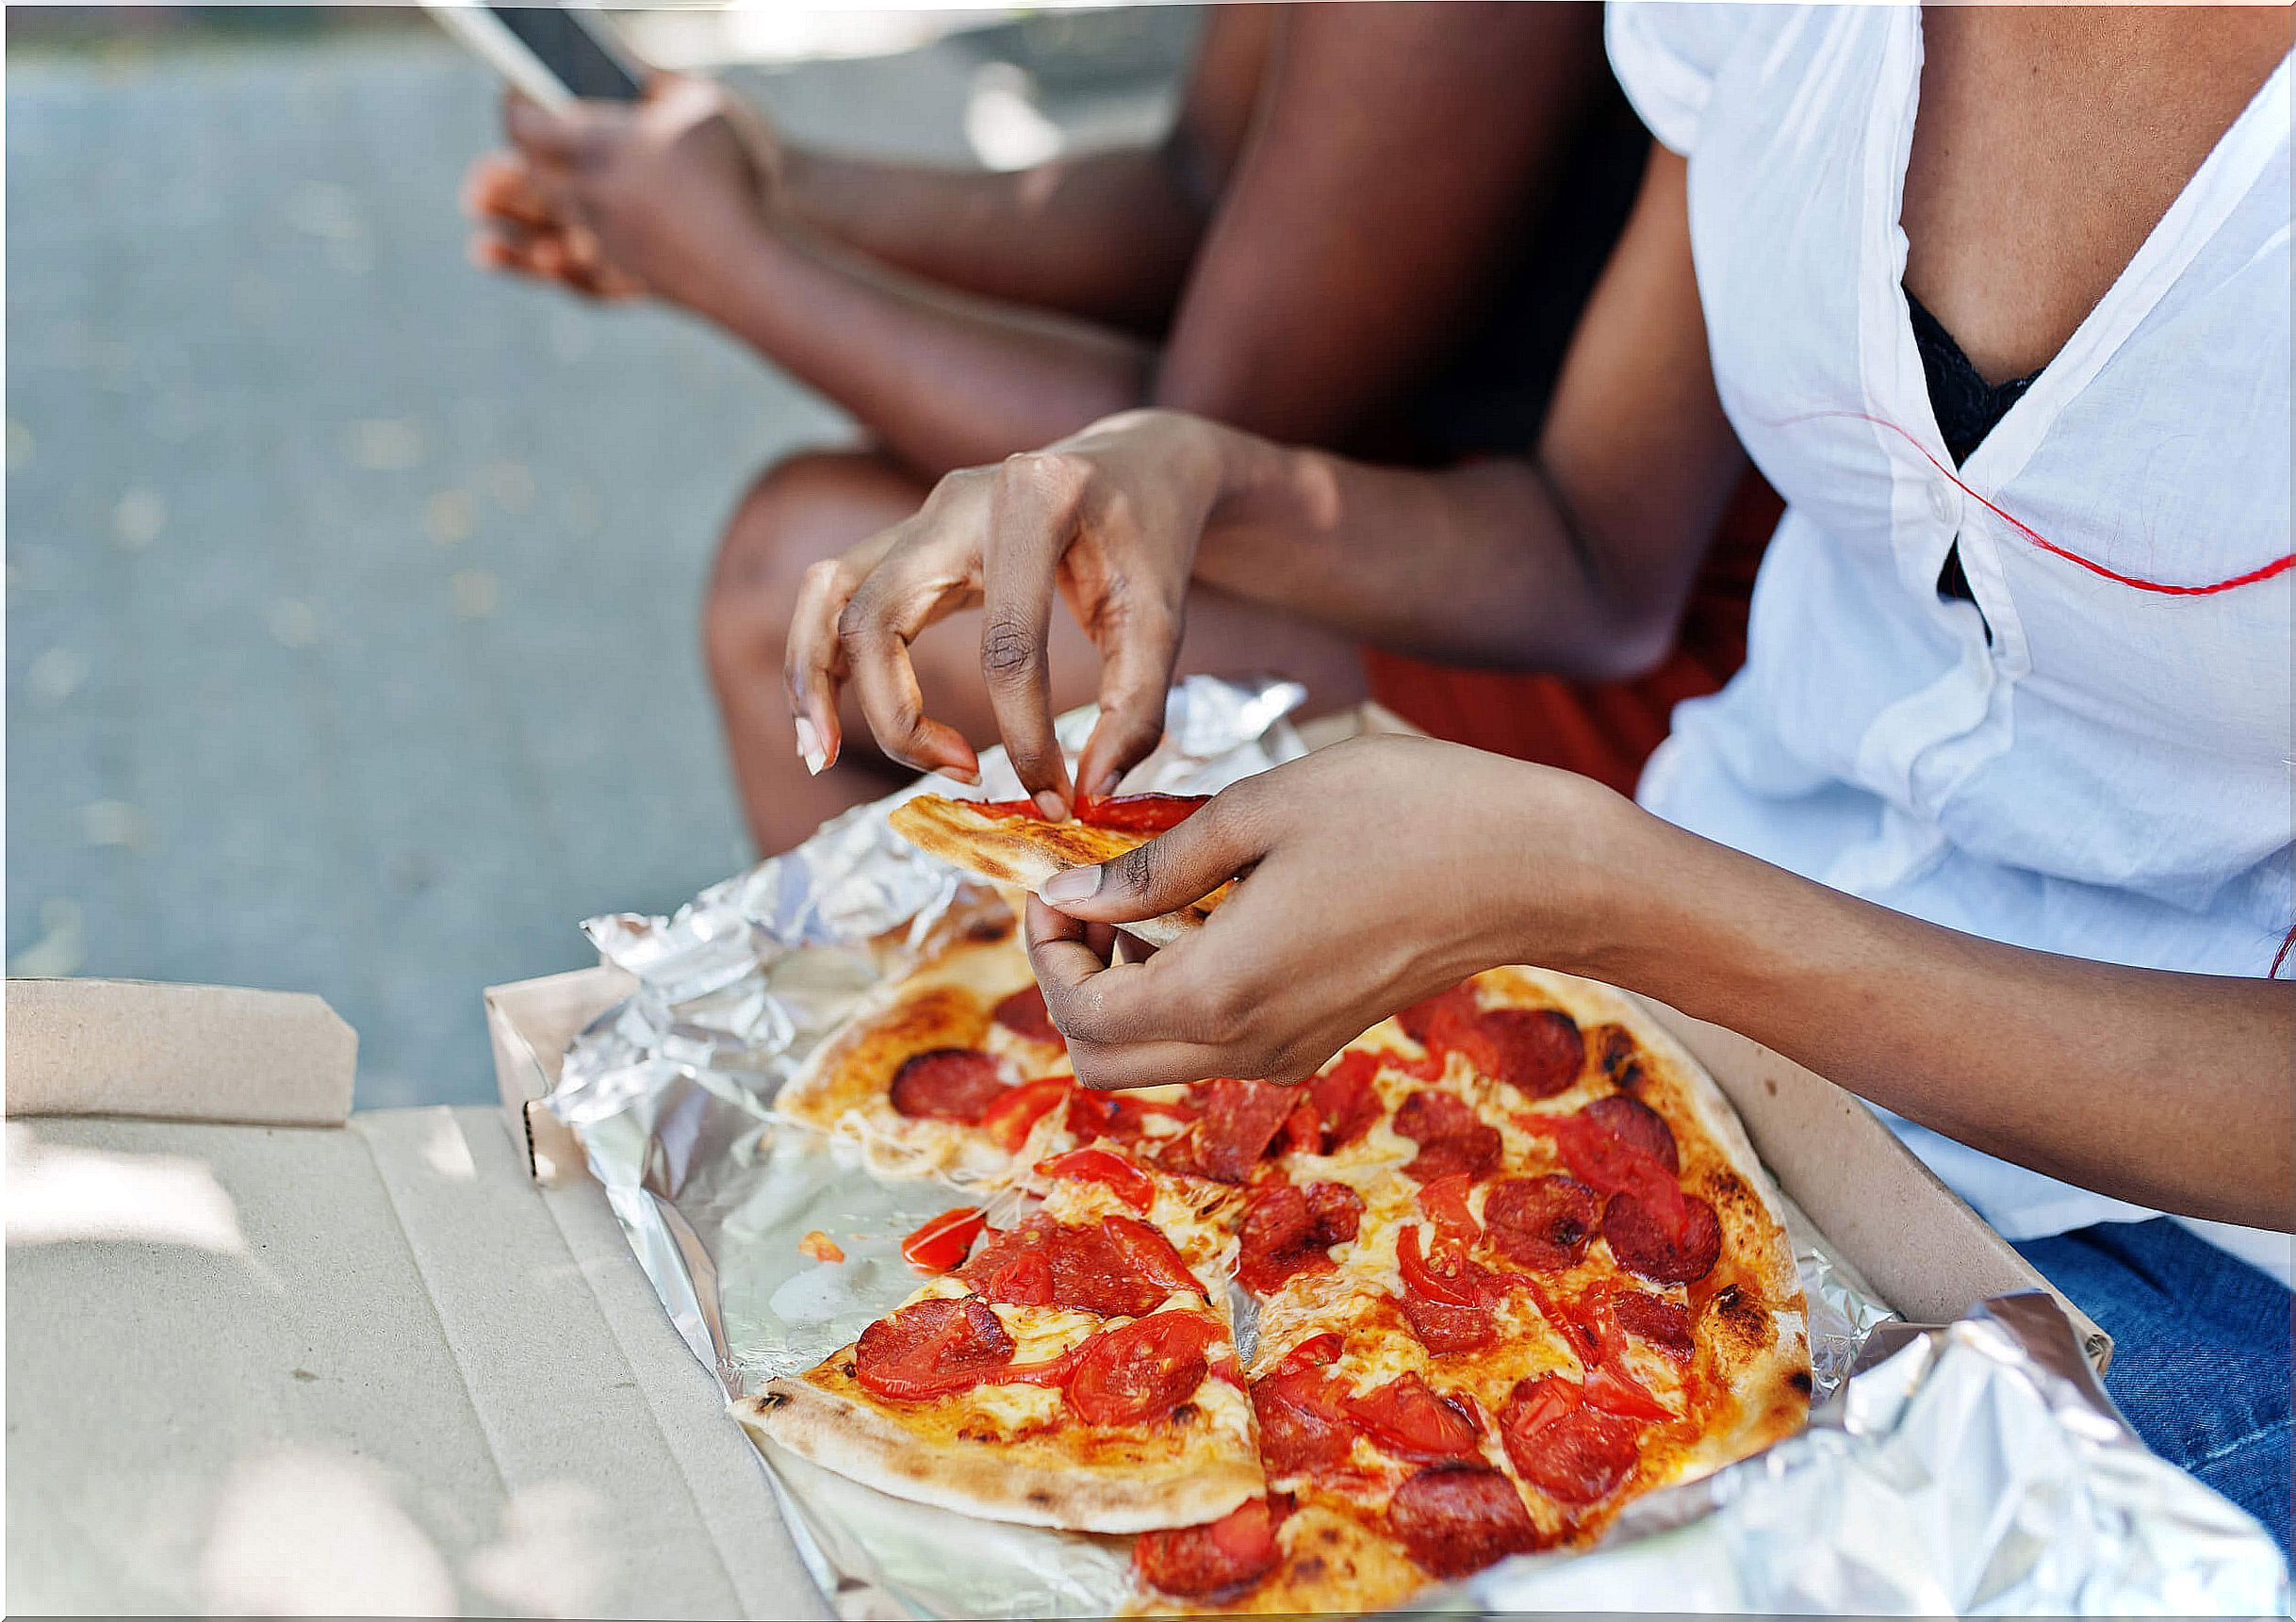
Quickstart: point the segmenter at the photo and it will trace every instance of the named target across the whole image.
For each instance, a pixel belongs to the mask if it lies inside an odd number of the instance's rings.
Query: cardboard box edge
[[[8,1116],[96,1116],[279,1126],[340,1126],[352,1113],[358,1034],[317,993],[178,982],[78,977],[8,979],[6,984],[7,1112]]]

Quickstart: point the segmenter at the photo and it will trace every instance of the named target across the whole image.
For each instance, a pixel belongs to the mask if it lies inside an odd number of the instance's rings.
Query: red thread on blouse
[[[2296,926],[2291,926],[2274,958],[2267,978],[2278,979],[2281,968],[2290,954],[2291,947],[2296,947]]]
[[[1855,411],[1831,410],[1809,413],[1769,423],[1774,427],[1789,427],[1812,420],[1846,418],[1864,422],[1898,434],[1966,495],[1996,516],[2035,547],[2107,580],[2136,589],[2172,596],[2193,597],[2212,595],[2268,580],[2296,566],[2296,553],[2282,556],[2235,577],[2202,584],[2176,584],[2124,574],[2052,542],[1968,485],[1908,430],[1884,418]]]

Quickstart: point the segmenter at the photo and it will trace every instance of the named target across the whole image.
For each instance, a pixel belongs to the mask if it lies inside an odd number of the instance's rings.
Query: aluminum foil
[[[884,824],[889,806],[918,792],[970,792],[933,777],[833,820],[801,846],[708,890],[670,918],[610,915],[583,926],[605,958],[631,974],[638,987],[573,1042],[549,1106],[574,1129],[666,1312],[732,1398],[821,1360],[914,1288],[898,1242],[932,1213],[979,1197],[944,1179],[896,1175],[862,1147],[777,1118],[776,1090],[870,989],[904,971],[993,894],[900,841]],[[1789,1201],[1788,1221],[1808,1303],[1817,1399],[1842,1394],[1807,1434],[1734,1470],[1634,1505],[1599,1549],[1566,1560],[1512,1563],[1447,1597],[1453,1608],[1955,1610],[1939,1580],[1911,1581],[1930,1551],[1977,1527],[2014,1555],[1967,1556],[1992,1577],[1970,1593],[2067,1597],[2042,1607],[2067,1613],[2140,1592],[2117,1574],[2072,1588],[2073,1557],[2016,1537],[2042,1521],[2016,1493],[2081,1490],[2133,1516],[2156,1490],[2173,1512],[2146,1544],[2149,1572],[2167,1574],[2227,1549],[2259,1569],[2236,1511],[2133,1447],[2104,1401],[2054,1397],[2027,1413],[2016,1394],[2078,1384],[2030,1358],[1993,1317],[1940,1335],[1990,1335],[1988,1356],[1920,1353],[1921,1340],[1852,1380],[1852,1368],[1894,1316]],[[992,1524],[888,1498],[764,1444],[776,1493],[816,1581],[845,1616],[1106,1616],[1131,1597],[1125,1542]],[[1124,792],[1209,793],[1304,751],[1285,718],[1304,695],[1296,682],[1196,678],[1173,690],[1163,745],[1121,785]],[[982,758],[985,794],[1019,793],[1000,750]],[[1060,718],[1058,734],[1073,756],[1095,718],[1090,708]],[[828,1266],[799,1251],[801,1237],[819,1233],[845,1257]],[[2008,1455],[2061,1461],[2053,1490]],[[2136,1572],[2135,1556],[2095,1568]],[[2247,1593],[2228,1579],[2205,1592]]]
[[[992,893],[894,835],[885,822],[889,807],[920,792],[976,793],[941,777],[927,777],[896,795],[836,817],[797,848],[705,891],[669,919],[620,913],[583,925],[603,958],[634,976],[637,991],[594,1021],[571,1044],[549,1106],[575,1131],[645,1270],[688,1345],[735,1397],[831,1352],[913,1288],[914,1275],[898,1257],[898,1239],[936,1211],[972,1199],[948,1181],[877,1176],[864,1150],[779,1120],[770,1107],[777,1090],[868,991],[916,962],[976,907],[1003,905]],[[1271,679],[1238,682],[1197,676],[1173,690],[1160,746],[1124,778],[1121,792],[1210,793],[1305,752],[1286,718],[1305,696],[1298,682]],[[1000,748],[982,756],[982,794],[1011,798],[1022,792]],[[1073,759],[1097,716],[1091,707],[1059,717],[1055,732]],[[795,1246],[811,1231],[829,1237],[847,1255],[844,1266],[821,1267]]]
[[[2048,1295],[1996,1297],[1953,1325],[1876,1335],[1874,1352],[1802,1434],[1704,1480],[1637,1500],[1590,1555],[1519,1559],[1487,1570],[1447,1597],[1458,1608],[1528,1614],[1589,1610],[1905,1615],[2288,1615],[2291,1597],[2287,1565],[2265,1529],[2241,1510],[2147,1450],[2121,1417],[2082,1355],[2070,1319]]]

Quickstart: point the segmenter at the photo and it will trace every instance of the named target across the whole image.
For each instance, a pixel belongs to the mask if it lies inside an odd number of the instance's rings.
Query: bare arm
[[[1872,1101],[1973,1146],[2066,1181],[2154,1208],[2283,1231],[2296,1225],[2296,986],[2279,982],[2140,970],[2026,950],[1942,928],[1829,889],[1660,824],[1647,843],[1659,864],[1633,886],[1650,903],[1631,938],[1602,957],[1599,972],[1784,1052]]]
[[[1551,154],[1586,76],[1601,71],[1593,13],[1578,8],[1496,5],[1306,7],[1285,14],[1284,47],[1262,90],[1260,119],[1193,263],[1166,349],[1119,326],[957,290],[983,277],[913,275],[848,244],[889,245],[842,218],[833,238],[786,208],[728,205],[698,223],[684,245],[664,224],[669,198],[687,215],[697,209],[665,163],[639,163],[612,109],[584,108],[573,123],[517,108],[513,134],[596,231],[608,260],[742,338],[853,412],[908,463],[935,473],[1043,444],[1112,412],[1144,403],[1177,403],[1286,438],[1320,439],[1353,428],[1439,354],[1513,229],[1531,181]],[[934,253],[961,258],[981,229],[929,211],[906,256],[924,262],[923,234],[947,226]],[[986,266],[1035,252],[1035,223],[1010,222]],[[1112,192],[1049,234],[1055,255],[1110,202]]]
[[[1585,778],[1425,739],[1380,738],[1341,745],[1238,784],[1139,853],[1050,879],[1029,921],[1037,975],[1086,1085],[1125,1088],[1223,1074],[1300,1079],[1377,1019],[1497,963],[1535,962],[1620,984],[1753,1037],[1875,1102],[1980,1149],[2108,1195],[2191,1216],[2285,1230],[2296,1225],[2296,985],[2123,968],[2005,945],[1928,925],[1830,890],[1666,824]],[[1247,875],[1202,929],[1143,962],[1108,965],[1090,948],[1085,927],[1145,919],[1203,895],[1236,874]],[[1364,828],[1409,828],[1365,860]]]
[[[1239,596],[1268,600],[1381,645],[1456,663],[1552,670],[1599,680],[1643,672],[1669,645],[1707,540],[1744,467],[1744,455],[1716,399],[1689,246],[1682,158],[1655,148],[1633,215],[1574,337],[1539,446],[1530,457],[1489,460],[1434,476],[1360,465],[1323,453],[1225,437],[1222,486],[1196,561],[1197,577]]]
[[[927,713],[906,647],[927,625],[955,610],[985,602],[982,669],[1014,767],[1029,790],[1065,799],[1073,790],[1052,735],[1043,646],[1056,585],[1102,651],[1101,721],[1080,762],[1084,791],[1097,794],[1155,745],[1192,578],[1379,643],[1452,659],[1612,678],[1646,669],[1670,640],[1718,512],[1743,467],[1743,454],[1715,398],[1689,247],[1682,159],[1655,151],[1630,225],[1579,328],[1536,454],[1437,474],[1377,467],[1318,451],[1295,450],[1198,418],[1162,411],[1118,416],[1041,451],[949,475],[916,517],[813,571],[787,645],[792,702],[834,758],[837,694],[850,680],[879,744],[893,758],[927,769],[973,770],[971,745]]]
[[[1173,130],[1159,145],[1082,154],[1008,173],[845,156],[792,147],[785,151],[782,205],[821,236],[894,268],[953,290],[1142,331],[1168,323],[1214,206],[1246,139],[1282,9],[1262,4],[1211,7]]]

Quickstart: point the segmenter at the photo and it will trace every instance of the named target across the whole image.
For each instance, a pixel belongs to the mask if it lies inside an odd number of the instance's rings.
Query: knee
[[[744,492],[723,530],[703,604],[700,637],[713,679],[753,673],[762,664],[777,664],[803,570],[817,559],[838,552],[874,531],[865,500],[859,500],[854,453],[801,452],[766,468]]]

